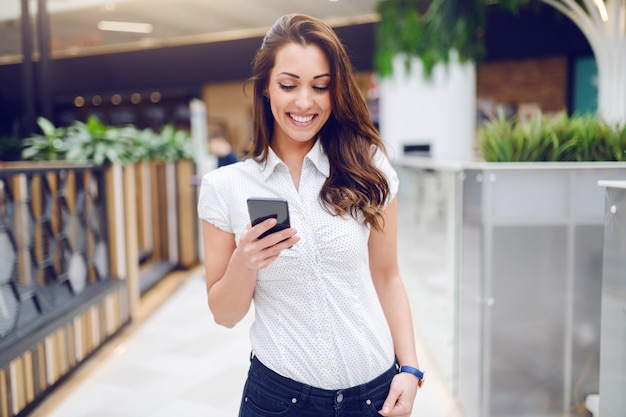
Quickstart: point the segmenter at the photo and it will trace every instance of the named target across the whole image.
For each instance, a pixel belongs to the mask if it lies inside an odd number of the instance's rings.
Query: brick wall
[[[567,58],[562,56],[552,57],[497,61],[481,64],[478,69],[477,80],[477,97],[480,102],[494,105],[505,104],[513,107],[516,111],[520,109],[520,104],[527,107],[531,106],[539,109],[545,113],[559,112],[567,108],[568,65]]]

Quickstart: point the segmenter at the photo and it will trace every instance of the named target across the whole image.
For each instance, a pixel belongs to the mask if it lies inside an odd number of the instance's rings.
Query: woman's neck
[[[271,147],[276,154],[287,166],[296,189],[298,189],[299,185],[303,162],[306,155],[312,148],[315,143],[315,140],[311,140],[306,142],[298,142],[290,139],[282,140],[275,138],[272,141]]]

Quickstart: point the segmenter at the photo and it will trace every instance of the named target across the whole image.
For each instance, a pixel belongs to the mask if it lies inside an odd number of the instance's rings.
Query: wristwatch
[[[424,372],[423,372],[416,368],[409,366],[404,365],[406,366],[401,366],[399,372],[403,372],[412,374],[418,378],[418,387],[421,389],[424,383]]]

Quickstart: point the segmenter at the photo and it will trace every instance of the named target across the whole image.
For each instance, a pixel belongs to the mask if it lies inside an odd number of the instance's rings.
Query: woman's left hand
[[[378,412],[383,416],[388,417],[410,417],[418,387],[418,379],[413,375],[406,373],[399,373],[393,377],[389,393],[383,405],[383,409]]]

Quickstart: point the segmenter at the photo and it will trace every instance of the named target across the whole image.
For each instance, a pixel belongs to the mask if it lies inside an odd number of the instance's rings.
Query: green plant
[[[570,117],[563,112],[560,116],[549,118],[540,114],[536,115],[527,123],[520,123],[516,117],[506,118],[501,111],[495,118],[478,128],[478,144],[484,159],[489,162],[549,162],[618,161],[626,161],[626,127],[622,125],[611,126],[600,118],[588,115]]]
[[[128,149],[131,160],[136,162],[141,161],[148,161],[153,159],[154,148],[156,143],[160,140],[159,135],[149,128],[146,128],[142,130],[137,130],[135,135],[131,139]]]
[[[615,156],[615,160],[620,161],[626,161],[626,122],[622,123],[617,123],[612,126],[612,132],[611,149]]]
[[[483,36],[486,20],[486,7],[490,1],[486,0],[379,0],[376,9],[381,18],[377,28],[375,54],[375,67],[381,77],[390,76],[393,71],[392,61],[397,56],[404,56],[406,69],[410,68],[411,58],[417,57],[422,61],[426,78],[430,76],[435,65],[440,62],[449,63],[451,51],[456,51],[460,62],[472,61],[477,63],[484,54]],[[530,0],[500,0],[496,5],[514,11]]]
[[[101,165],[107,163],[116,163],[127,164],[135,162],[129,149],[129,145],[134,137],[137,135],[137,129],[132,126],[105,126],[97,117],[92,115],[88,119],[86,123],[75,121],[67,130],[65,139],[67,147],[66,159],[74,161],[90,161],[97,165]]]
[[[66,129],[61,127],[55,127],[54,124],[44,117],[38,117],[37,123],[43,134],[35,134],[22,140],[24,147],[21,154],[23,159],[38,160],[45,160],[50,161],[63,159],[66,151],[64,140],[66,133]]]
[[[152,160],[161,160],[174,161],[180,159],[193,159],[192,144],[190,134],[184,130],[179,130],[170,124],[165,126],[160,133],[154,132],[148,128],[141,130],[132,125],[120,126],[107,126],[96,117],[91,115],[86,122],[74,121],[70,126],[63,128],[57,128],[48,120],[44,118],[37,119],[44,135],[38,135],[25,139],[26,148],[22,151],[22,158],[27,159],[50,160],[64,159],[70,161],[92,162],[97,165],[110,163],[131,164],[139,161]]]
[[[171,124],[167,124],[162,129],[160,133],[156,136],[156,140],[153,147],[152,155],[152,159],[162,159],[168,161],[173,161],[181,159],[192,159],[193,155],[192,144],[190,134],[186,131],[182,130],[178,130]]]

